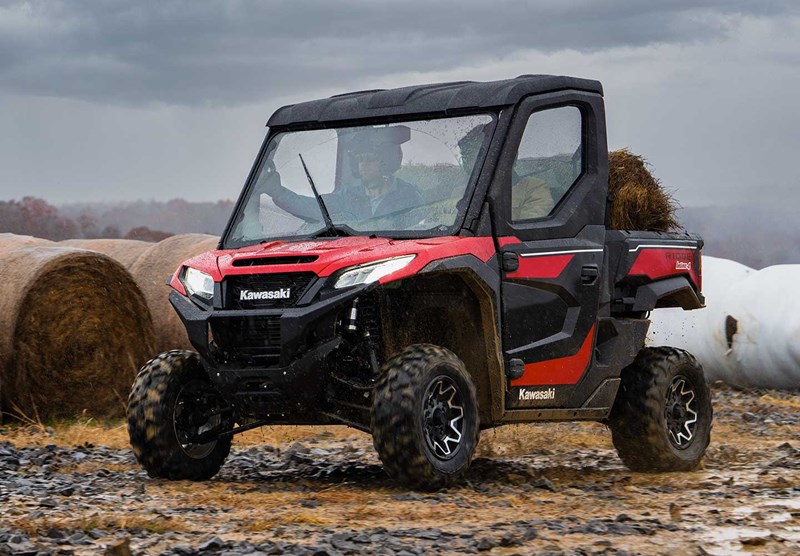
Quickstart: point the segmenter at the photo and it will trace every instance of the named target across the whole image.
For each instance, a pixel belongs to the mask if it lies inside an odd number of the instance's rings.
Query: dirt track
[[[346,429],[285,428],[256,430],[238,439],[231,457],[215,479],[205,483],[169,482],[149,479],[134,462],[123,426],[105,427],[89,424],[61,426],[47,432],[8,426],[0,431],[0,554],[35,554],[37,550],[57,554],[93,554],[121,539],[128,539],[134,554],[226,554],[293,553],[320,554],[461,552],[503,554],[800,554],[800,396],[774,392],[743,393],[716,388],[714,398],[716,421],[704,469],[692,473],[652,475],[633,473],[624,468],[614,452],[607,428],[595,423],[518,426],[483,432],[477,458],[464,485],[435,494],[407,492],[394,486],[383,473],[367,435]]]

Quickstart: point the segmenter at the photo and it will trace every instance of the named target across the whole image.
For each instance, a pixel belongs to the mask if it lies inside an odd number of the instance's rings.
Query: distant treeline
[[[29,235],[55,240],[75,238],[123,238],[156,241],[173,234],[194,232],[220,235],[233,209],[233,202],[229,200],[214,202],[191,202],[178,198],[167,202],[145,201],[118,203],[92,203],[72,204],[55,207],[41,199],[26,197],[21,200],[0,201],[0,231]],[[776,264],[800,263],[800,222],[793,210],[753,206],[693,207],[680,209],[678,216],[686,230],[700,234],[705,240],[704,254],[733,259],[754,268],[760,268]]]
[[[0,201],[0,231],[33,236],[54,240],[73,239],[120,238],[159,241],[174,234],[193,232],[220,235],[233,207],[232,201],[220,201],[213,203],[191,202],[181,199],[175,199],[167,202],[143,201],[120,203],[86,203],[65,205],[58,207],[51,205],[44,200],[33,197],[26,197],[20,200]]]
[[[184,233],[205,233],[220,236],[233,209],[234,202],[230,200],[222,200],[214,202],[191,202],[179,198],[164,202],[156,201],[139,201],[119,203],[81,203],[62,205],[58,207],[63,216],[74,219],[89,216],[100,226],[117,226],[124,233],[141,226],[173,234]]]

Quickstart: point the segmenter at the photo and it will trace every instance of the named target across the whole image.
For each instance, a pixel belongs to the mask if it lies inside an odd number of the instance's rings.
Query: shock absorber
[[[356,298],[345,315],[342,324],[344,328],[361,347],[362,355],[366,355],[371,372],[376,376],[379,371],[378,351],[380,342],[379,326],[376,321],[377,317],[376,310],[371,299],[367,299],[362,310],[360,298]]]
[[[346,330],[349,332],[357,332],[358,307],[358,303],[359,299],[357,297],[353,302],[349,312],[349,315],[347,319]]]

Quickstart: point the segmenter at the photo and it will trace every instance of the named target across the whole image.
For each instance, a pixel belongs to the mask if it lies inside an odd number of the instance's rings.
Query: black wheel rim
[[[432,453],[440,460],[448,460],[454,457],[460,448],[463,435],[464,419],[463,421],[464,412],[461,395],[454,380],[446,376],[437,376],[428,386],[423,397],[423,423],[426,442]]]
[[[694,438],[698,419],[697,404],[697,397],[693,385],[686,377],[679,375],[674,378],[667,391],[665,410],[665,422],[668,436],[672,445],[679,449],[684,449],[690,445]]]
[[[207,432],[221,429],[223,408],[221,399],[211,386],[201,380],[193,380],[183,386],[177,397],[174,411],[173,422],[175,434],[181,447],[185,454],[194,459],[202,459],[208,456],[215,448],[217,441],[213,440],[204,443],[192,442],[192,440]]]

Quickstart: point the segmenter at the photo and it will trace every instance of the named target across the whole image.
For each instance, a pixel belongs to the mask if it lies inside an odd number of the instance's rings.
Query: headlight
[[[189,295],[194,295],[209,300],[213,298],[214,288],[214,282],[212,277],[208,274],[199,270],[186,266],[181,280]]]
[[[405,267],[414,259],[416,255],[407,255],[354,267],[342,273],[334,284],[334,288],[338,289],[363,284],[371,283],[377,281],[390,274]]]

